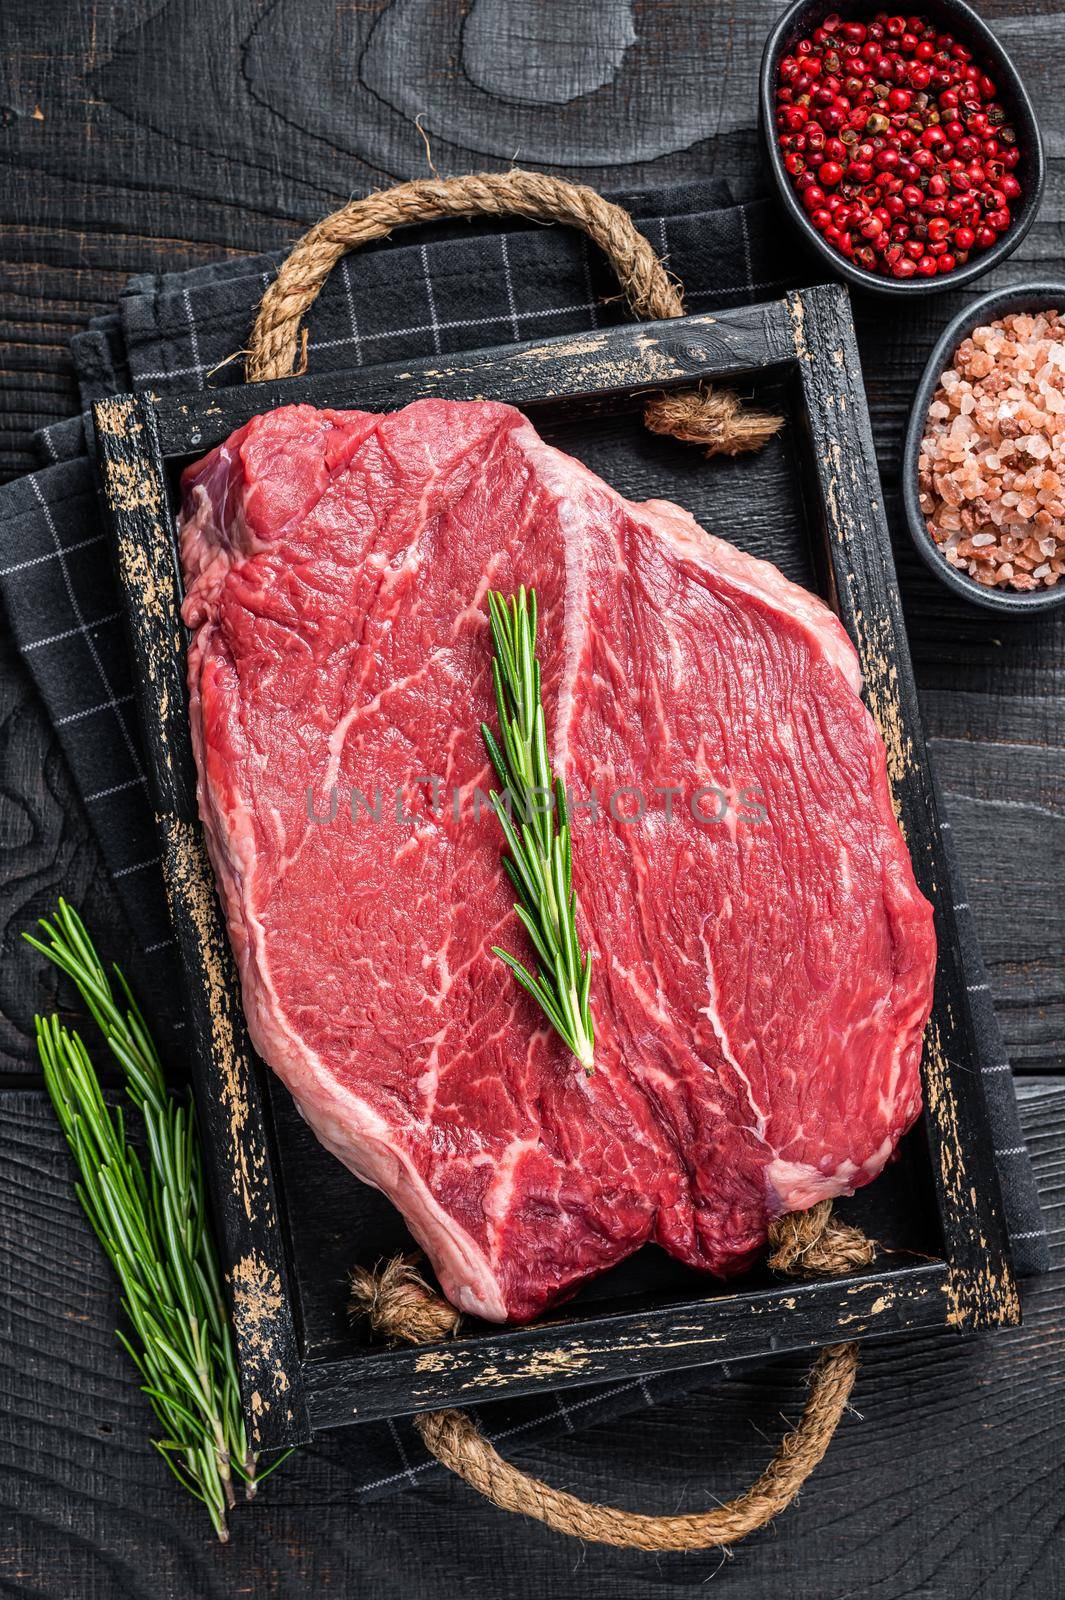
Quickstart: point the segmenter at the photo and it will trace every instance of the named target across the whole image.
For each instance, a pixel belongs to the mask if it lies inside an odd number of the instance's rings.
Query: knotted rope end
[[[460,1314],[430,1288],[415,1266],[416,1257],[397,1257],[371,1270],[357,1266],[350,1275],[349,1311],[354,1318],[364,1318],[376,1336],[393,1343],[426,1344],[455,1336],[460,1323]]]
[[[805,1212],[785,1214],[770,1226],[768,1265],[775,1271],[791,1274],[805,1272],[829,1275],[842,1273],[871,1264],[876,1253],[876,1245],[859,1230],[834,1217],[831,1200],[823,1200]]]
[[[783,427],[783,418],[766,412],[744,408],[735,392],[718,389],[703,384],[691,390],[670,391],[654,396],[645,406],[644,423],[650,431],[703,446],[708,456],[721,455],[735,456],[760,450]]]

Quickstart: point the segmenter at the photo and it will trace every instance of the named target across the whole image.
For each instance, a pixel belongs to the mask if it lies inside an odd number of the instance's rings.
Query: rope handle
[[[443,218],[520,216],[542,223],[566,223],[580,230],[601,249],[615,272],[631,312],[639,319],[670,319],[684,315],[682,292],[626,210],[608,201],[591,188],[540,173],[516,169],[504,174],[485,173],[411,181],[354,201],[321,220],[296,243],[262,297],[249,345],[244,371],[249,382],[283,378],[307,370],[308,336],[300,324],[336,263],[349,251],[390,234],[393,229]],[[644,419],[649,430],[702,445],[709,454],[735,455],[758,449],[781,428],[782,418],[744,406],[733,392],[702,387],[655,396],[645,406]]]
[[[522,1472],[504,1460],[467,1413],[455,1410],[422,1413],[413,1419],[429,1452],[499,1508],[538,1519],[557,1531],[589,1541],[650,1551],[690,1551],[734,1544],[765,1525],[789,1505],[826,1452],[848,1402],[858,1369],[858,1345],[850,1343],[823,1348],[810,1373],[808,1398],[798,1425],[784,1437],[767,1467],[749,1488],[732,1500],[705,1512],[673,1516],[648,1515],[584,1501]],[[432,1291],[409,1259],[397,1258],[372,1272],[357,1268],[351,1282],[351,1311],[368,1320],[373,1331],[388,1341],[422,1344],[453,1336],[459,1327],[459,1313]],[[832,1215],[831,1202],[825,1201],[805,1212],[788,1214],[771,1226],[769,1266],[780,1273],[833,1274],[868,1265],[876,1252],[873,1242]]]

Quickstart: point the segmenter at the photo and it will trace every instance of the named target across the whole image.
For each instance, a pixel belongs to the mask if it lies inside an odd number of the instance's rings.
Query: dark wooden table
[[[868,1349],[851,1416],[798,1505],[726,1563],[716,1554],[656,1558],[581,1547],[492,1509],[452,1482],[357,1509],[336,1451],[309,1449],[287,1465],[235,1521],[233,1542],[222,1550],[147,1447],[147,1411],[113,1338],[117,1296],[72,1196],[68,1164],[40,1086],[31,1041],[32,1011],[51,996],[17,933],[67,892],[118,955],[128,937],[62,760],[9,643],[0,642],[0,928],[0,1505],[0,1587],[5,1594],[61,1596],[323,1595],[394,1596],[679,1596],[714,1578],[717,1593],[814,1597],[1048,1597],[1065,1593],[1061,1483],[1065,1457],[1065,1157],[1065,874],[1065,619],[1020,625],[995,622],[948,601],[899,540],[899,566],[928,732],[953,820],[1019,1087],[1060,1270],[1025,1288],[1023,1329],[967,1343],[944,1337]],[[756,66],[776,1],[461,0],[7,0],[0,23],[0,385],[0,472],[13,476],[32,465],[29,431],[76,408],[66,341],[138,271],[172,269],[282,245],[349,194],[425,171],[419,113],[441,172],[505,167],[513,157],[610,187],[725,174],[743,195],[761,182],[753,119]],[[803,1363],[786,1360],[730,1386],[708,1381],[686,1402],[514,1452],[521,1464],[581,1493],[654,1510],[696,1509],[750,1479],[801,1402]],[[1051,0],[997,0],[982,8],[1017,60],[1045,129],[1051,173],[1039,221],[1015,258],[979,287],[1061,272],[1065,191],[1065,8]],[[937,329],[962,301],[956,293],[905,311],[857,305],[863,361],[891,514],[901,430],[916,377]]]

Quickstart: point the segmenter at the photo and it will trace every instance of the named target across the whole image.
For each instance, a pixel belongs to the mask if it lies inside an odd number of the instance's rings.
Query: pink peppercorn
[[[786,169],[815,228],[829,245],[873,273],[905,279],[949,273],[979,251],[989,249],[1013,224],[1013,208],[1024,191],[1014,172],[1021,158],[1016,135],[996,97],[998,88],[965,46],[924,17],[878,13],[870,21],[829,16],[779,61],[777,95],[777,131]]]

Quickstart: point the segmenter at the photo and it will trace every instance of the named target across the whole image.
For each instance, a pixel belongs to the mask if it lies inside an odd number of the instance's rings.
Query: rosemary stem
[[[122,973],[115,967],[113,985],[78,914],[62,900],[52,921],[41,920],[42,939],[26,934],[28,942],[71,978],[123,1073],[126,1092],[143,1121],[148,1160],[143,1161],[127,1139],[123,1110],[107,1105],[85,1044],[54,1017],[36,1019],[38,1047],[47,1089],[78,1170],[77,1195],[119,1281],[129,1330],[116,1333],[143,1378],[142,1387],[164,1432],[151,1443],[180,1484],[203,1503],[220,1540],[228,1539],[226,1516],[235,1503],[234,1472],[254,1489],[258,1464],[244,1427],[233,1341],[208,1220],[202,1153],[191,1106],[168,1090],[160,1056]]]
[[[496,949],[522,987],[537,1001],[548,1020],[589,1075],[594,1069],[594,1033],[589,1002],[591,952],[582,956],[576,928],[577,902],[572,883],[572,846],[563,786],[551,771],[541,688],[541,670],[536,656],[537,594],[522,587],[509,601],[493,591],[488,598],[494,649],[493,672],[500,736],[498,743],[485,723],[482,727],[484,742],[504,794],[493,793],[492,801],[510,853],[503,861],[519,898],[514,906],[536,952],[539,970],[535,976],[508,952]],[[518,811],[517,821],[509,812],[510,805]]]

